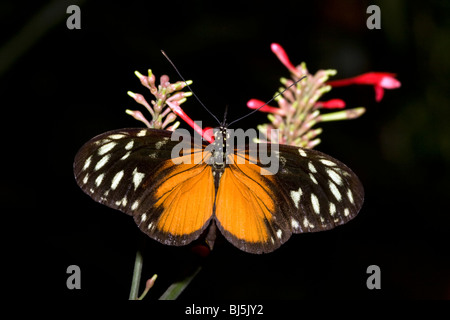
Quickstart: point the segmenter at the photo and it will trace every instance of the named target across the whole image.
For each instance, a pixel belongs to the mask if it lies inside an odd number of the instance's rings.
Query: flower
[[[316,103],[316,107],[318,108],[333,109],[340,109],[345,108],[346,105],[344,100],[339,99],[330,99],[332,100],[324,101],[319,101]]]
[[[334,87],[345,86],[354,84],[367,85],[373,85],[375,90],[375,98],[377,102],[381,101],[384,94],[384,89],[395,89],[400,87],[401,83],[395,78],[396,74],[383,72],[368,72],[352,78],[330,81],[329,80],[328,84]]]
[[[349,119],[353,119],[363,115],[365,108],[356,108],[335,112],[331,112],[322,114],[320,110],[327,109],[343,109],[346,105],[342,99],[333,99],[326,101],[319,101],[322,95],[331,90],[331,86],[327,82],[329,77],[336,74],[336,70],[320,70],[313,75],[308,72],[305,62],[296,67],[292,64],[285,51],[279,44],[273,43],[271,46],[272,51],[291,73],[292,79],[281,78],[281,82],[284,86],[276,95],[274,100],[278,103],[278,107],[274,107],[266,104],[262,101],[257,99],[251,99],[247,102],[247,106],[251,109],[258,109],[259,111],[269,113],[268,118],[271,123],[258,126],[258,128],[265,136],[258,141],[269,141],[309,148],[312,148],[321,142],[318,136],[323,130],[320,128],[313,128],[317,123],[322,122]],[[278,129],[278,136],[274,135],[274,129]]]
[[[317,136],[322,132],[321,128],[313,129],[312,127],[321,122],[349,119],[354,119],[360,116],[365,112],[365,108],[361,107],[333,112],[321,113],[327,109],[343,109],[347,106],[344,100],[335,98],[325,101],[318,100],[333,87],[357,84],[374,85],[376,101],[380,101],[384,94],[384,89],[392,89],[399,88],[401,83],[395,78],[395,74],[383,72],[370,72],[352,78],[328,81],[329,77],[336,75],[336,70],[320,70],[313,74],[309,73],[304,62],[294,67],[282,46],[276,43],[271,43],[271,50],[291,73],[291,79],[282,78],[281,83],[285,86],[278,91],[274,99],[278,103],[278,107],[271,106],[258,99],[250,99],[247,103],[248,108],[268,113],[268,118],[271,123],[258,126],[261,131],[267,133],[261,141],[272,141],[304,147],[311,148],[319,144],[320,140]],[[180,107],[192,93],[180,91],[186,86],[191,85],[192,81],[169,83],[169,77],[165,75],[161,76],[159,86],[155,84],[156,78],[149,69],[146,77],[136,71],[135,74],[156,99],[149,104],[142,95],[128,92],[128,94],[145,107],[152,116],[152,121],[147,121],[140,111],[125,110],[126,112],[150,128],[174,130],[180,125],[178,121],[173,124],[177,116],[181,118],[206,140],[211,143],[215,140],[210,128],[201,129]],[[274,136],[274,129],[278,129],[279,136]]]
[[[247,103],[247,107],[251,109],[258,109],[259,107],[259,111],[264,112],[282,115],[286,114],[285,113],[283,109],[274,107],[267,105],[264,104],[266,103],[262,101],[257,99],[250,99]]]
[[[167,100],[166,102],[174,113],[179,116],[190,126],[206,140],[211,143],[212,143],[213,136],[211,135],[211,131],[207,128],[203,129],[196,124],[182,109],[179,105],[179,101],[174,101],[174,102]]]
[[[157,278],[157,274],[155,274],[151,277],[153,278],[148,279],[146,282],[145,290],[144,291],[136,300],[143,300],[149,291],[153,286]]]
[[[266,133],[264,138],[268,141],[279,141],[279,143],[289,144],[302,147],[311,148],[319,144],[320,140],[317,136],[322,132],[322,128],[312,129],[320,122],[333,121],[358,118],[365,112],[365,108],[361,107],[333,112],[321,113],[325,109],[345,109],[346,103],[341,99],[332,99],[324,102],[318,100],[333,87],[355,84],[366,84],[375,86],[376,101],[381,101],[385,89],[392,89],[400,87],[400,82],[395,78],[395,74],[382,72],[370,72],[348,79],[328,81],[328,77],[336,75],[336,70],[319,70],[314,75],[309,73],[304,62],[294,67],[282,46],[276,43],[271,43],[271,50],[291,73],[292,79],[281,78],[281,82],[284,86],[276,95],[274,100],[278,103],[278,107],[269,106],[260,100],[250,99],[247,103],[248,108],[268,113],[269,124],[264,124],[257,127],[262,131]],[[275,137],[273,129],[278,129],[279,135]]]
[[[280,45],[276,43],[272,43],[271,45],[271,49],[272,51],[278,58],[292,73],[297,74],[297,70],[293,64],[290,61],[284,49]]]
[[[140,111],[127,109],[126,113],[132,116],[136,119],[144,123],[148,128],[163,129],[174,131],[180,124],[178,121],[169,127],[169,125],[175,121],[178,116],[187,123],[207,141],[212,142],[213,137],[207,128],[203,129],[198,126],[182,109],[180,105],[185,102],[187,97],[191,96],[192,92],[179,91],[193,82],[191,80],[185,81],[179,81],[175,83],[170,83],[167,74],[160,77],[160,85],[155,86],[155,76],[149,68],[147,77],[136,71],[135,74],[140,80],[142,85],[149,89],[151,94],[156,97],[156,101],[152,100],[150,105],[145,99],[143,95],[128,91],[128,95],[132,97],[137,102],[145,107],[152,116],[152,120],[148,121]]]

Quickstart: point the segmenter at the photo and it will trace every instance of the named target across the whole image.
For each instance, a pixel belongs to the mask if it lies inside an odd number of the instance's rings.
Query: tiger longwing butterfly
[[[239,152],[238,147],[227,151],[227,143],[221,143],[224,149],[223,158],[217,156],[217,148],[210,148],[211,144],[193,139],[172,140],[172,131],[152,129],[120,129],[101,134],[87,142],[77,153],[74,163],[75,178],[82,190],[98,202],[131,215],[141,230],[150,237],[164,244],[179,246],[186,245],[197,239],[208,228],[217,228],[228,241],[241,250],[252,253],[266,253],[274,251],[290,238],[291,234],[328,230],[345,223],[357,215],[363,203],[364,191],[359,179],[346,165],[319,151],[286,145],[278,145],[277,158],[279,162],[278,170],[272,174],[261,174],[268,168],[258,159],[252,159],[248,146]],[[216,141],[227,141],[227,130],[222,127],[216,133]],[[173,159],[171,151],[182,143],[182,151]],[[196,157],[201,161],[184,161]],[[241,157],[250,161],[237,161]],[[256,144],[258,149],[265,144]]]

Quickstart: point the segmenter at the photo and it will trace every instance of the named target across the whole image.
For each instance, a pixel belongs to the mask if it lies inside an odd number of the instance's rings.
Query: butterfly
[[[343,163],[319,151],[294,146],[278,144],[272,154],[277,162],[276,170],[271,170],[255,150],[269,149],[275,145],[260,143],[243,145],[230,148],[228,130],[222,126],[216,133],[214,144],[196,139],[174,138],[172,131],[136,128],[115,130],[101,134],[87,142],[77,153],[74,163],[74,172],[77,183],[83,191],[96,201],[132,216],[140,229],[151,238],[167,245],[185,246],[206,233],[206,240],[213,243],[213,231],[218,230],[234,246],[246,252],[258,254],[272,252],[288,240],[292,234],[327,230],[346,223],[357,215],[362,206],[364,198],[363,186],[357,176]]]

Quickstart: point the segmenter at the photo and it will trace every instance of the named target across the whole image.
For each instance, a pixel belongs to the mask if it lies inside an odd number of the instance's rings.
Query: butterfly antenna
[[[224,114],[224,118],[222,123],[221,126],[225,127],[226,125],[226,121],[228,109],[228,107],[226,104]]]
[[[187,87],[191,92],[196,99],[201,105],[220,125],[221,123],[215,115],[207,108],[193,91],[190,87],[189,85],[171,60],[163,50],[161,50],[162,53],[172,66],[180,77],[185,83]]]
[[[288,87],[282,91],[277,93],[277,94],[264,104],[256,109],[241,117],[229,123],[228,126],[229,126],[251,115],[270,103],[275,99],[293,86],[295,85],[306,77],[307,76],[303,76],[303,77],[299,79],[293,83]]]

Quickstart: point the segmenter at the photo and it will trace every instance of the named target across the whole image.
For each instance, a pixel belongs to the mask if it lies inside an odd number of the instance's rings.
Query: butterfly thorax
[[[218,186],[221,177],[224,172],[227,165],[227,151],[229,146],[227,142],[229,135],[228,131],[225,126],[221,126],[214,130],[214,141],[211,145],[211,160],[209,164],[211,165],[216,186]]]
[[[211,164],[215,170],[222,170],[225,168],[227,161],[226,162],[227,154],[227,150],[229,146],[227,142],[227,138],[229,138],[229,134],[226,128],[222,126],[214,130],[214,141],[212,144],[211,153],[212,157]]]

